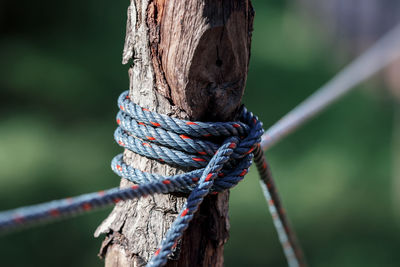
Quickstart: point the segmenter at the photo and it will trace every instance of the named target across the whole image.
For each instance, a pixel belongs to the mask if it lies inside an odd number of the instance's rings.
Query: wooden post
[[[132,0],[128,10],[128,16],[125,45],[123,53],[123,63],[126,64],[133,60],[129,69],[130,96],[133,101],[145,108],[179,118],[204,121],[226,121],[235,119],[240,105],[246,81],[249,62],[251,37],[254,13],[250,0]],[[99,254],[105,257],[105,266],[143,266],[154,253],[163,237],[186,200],[185,196],[169,194],[149,196],[142,199],[118,203],[112,212],[97,229],[95,236],[107,234]],[[205,199],[178,247],[178,251],[168,262],[167,266],[223,266],[223,247],[228,238],[229,231],[228,210],[229,191]],[[125,151],[124,160],[128,164],[145,171],[166,175],[171,175],[182,172],[182,170],[144,158],[129,151]],[[132,185],[122,178],[121,187]]]

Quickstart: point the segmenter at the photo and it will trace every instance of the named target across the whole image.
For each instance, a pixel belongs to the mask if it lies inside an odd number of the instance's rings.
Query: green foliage
[[[110,159],[121,150],[113,143],[114,117],[117,111],[116,102],[118,94],[128,86],[127,67],[120,64],[124,35],[127,2],[71,1],[57,2],[5,1],[0,19],[0,56],[2,60],[0,78],[0,209],[35,203],[115,186],[119,181],[109,168]],[[279,144],[267,153],[285,204],[311,266],[396,266],[400,259],[396,250],[399,238],[399,233],[392,207],[390,138],[391,134],[392,109],[380,92],[372,94],[377,88],[353,92],[319,117]],[[256,17],[250,70],[244,103],[262,119],[266,128],[307,96],[341,68],[332,59],[338,51],[324,39],[324,35],[314,26],[287,6],[284,1],[267,1],[255,0]],[[102,240],[93,238],[93,231],[110,210],[106,210],[58,223],[1,237],[2,266],[102,266],[102,262],[96,256]],[[226,266],[285,266],[285,261],[259,188],[257,175],[254,168],[243,182],[231,192],[231,237],[226,249]]]

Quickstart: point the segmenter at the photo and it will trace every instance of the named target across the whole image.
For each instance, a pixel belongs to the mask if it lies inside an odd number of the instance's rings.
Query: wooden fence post
[[[129,63],[130,97],[136,103],[153,111],[185,119],[205,121],[226,121],[235,119],[240,105],[246,81],[250,54],[251,37],[254,13],[250,0],[131,0],[128,12],[125,46],[123,53],[123,64]],[[185,196],[174,194],[149,196],[142,199],[118,203],[112,212],[97,229],[95,235],[107,234],[101,248],[100,255],[105,257],[105,266],[143,266],[151,257],[185,201]],[[223,266],[223,248],[229,233],[228,208],[229,192],[223,192],[205,199],[178,247],[178,252],[168,261],[167,266]],[[126,150],[123,157],[126,163],[144,171],[167,175],[181,173],[183,170],[142,157]],[[132,185],[123,179],[120,187]]]

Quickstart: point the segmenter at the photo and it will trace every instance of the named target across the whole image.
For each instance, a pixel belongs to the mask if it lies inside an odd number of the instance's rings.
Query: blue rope
[[[135,183],[132,187],[120,189],[116,188],[98,192],[86,194],[76,197],[52,201],[47,203],[24,207],[0,213],[0,231],[31,225],[35,223],[49,221],[106,206],[123,200],[139,198],[149,194],[179,192],[188,192],[189,196],[186,203],[164,238],[159,248],[152,259],[148,262],[148,266],[161,266],[165,264],[168,256],[173,250],[206,195],[213,191],[218,192],[232,188],[243,179],[251,164],[254,150],[259,146],[263,132],[262,124],[252,113],[243,108],[239,122],[196,122],[181,120],[146,110],[135,104],[129,99],[128,92],[123,92],[118,100],[120,111],[117,116],[118,127],[115,132],[115,139],[119,145],[136,153],[149,158],[173,165],[193,169],[185,174],[170,176],[164,176],[143,172],[124,163],[122,154],[116,156],[112,161],[112,169],[118,175]],[[220,144],[210,140],[226,139]]]

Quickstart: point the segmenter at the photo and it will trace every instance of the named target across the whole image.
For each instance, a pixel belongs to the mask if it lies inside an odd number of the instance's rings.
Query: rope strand
[[[400,23],[380,39],[370,48],[342,70],[328,82],[319,89],[313,94],[297,106],[276,123],[268,129],[262,137],[261,147],[265,151],[298,128],[306,122],[314,117],[326,108],[351,90],[357,85],[373,75],[395,60],[400,58]]]
[[[260,184],[265,198],[266,198],[272,219],[286,258],[289,266],[291,267],[306,266],[306,264],[302,250],[297,240],[295,232],[290,223],[285,210],[280,199],[270,168],[266,160],[260,145],[257,147],[254,153],[254,161],[256,164],[258,172],[260,176]]]

